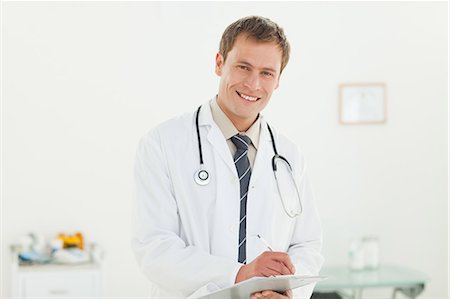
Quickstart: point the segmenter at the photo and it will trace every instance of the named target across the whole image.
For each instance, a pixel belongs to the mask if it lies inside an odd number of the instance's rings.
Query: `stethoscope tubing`
[[[274,155],[271,162],[273,171],[277,182],[277,187],[280,194],[282,204],[285,211],[288,216],[292,218],[298,216],[303,212],[303,208],[298,188],[294,178],[292,175],[293,170],[288,160],[284,157],[278,154],[277,150],[274,136],[272,130],[267,123],[267,127],[270,134]],[[276,160],[281,159],[288,165],[290,172],[297,194],[298,199],[300,206],[300,212],[288,212],[288,211],[279,188],[277,174],[276,176],[277,170]],[[200,165],[200,169],[194,173],[194,179],[198,185],[204,186],[208,184],[210,180],[210,175],[208,171],[204,169],[204,165],[202,149],[199,126],[199,117],[201,106],[199,106],[196,112],[195,122],[196,126],[197,139],[198,143]]]
[[[203,165],[203,161],[202,148],[201,141],[199,129],[199,115],[201,108],[201,106],[199,106],[196,113],[196,127],[198,143],[199,150],[199,154],[201,169]]]

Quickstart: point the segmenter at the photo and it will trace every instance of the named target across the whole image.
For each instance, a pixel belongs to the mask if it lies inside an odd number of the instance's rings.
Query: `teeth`
[[[245,99],[249,101],[255,101],[259,98],[255,97],[252,97],[245,95],[241,93],[240,92],[240,96]]]

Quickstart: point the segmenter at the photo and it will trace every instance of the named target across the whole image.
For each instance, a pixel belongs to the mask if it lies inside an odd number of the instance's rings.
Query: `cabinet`
[[[19,265],[16,258],[12,266],[12,296],[16,298],[34,298],[38,297],[45,298],[67,298],[71,297],[100,298],[102,293],[101,282],[101,264],[94,262],[78,265],[56,265],[52,264],[46,265]]]

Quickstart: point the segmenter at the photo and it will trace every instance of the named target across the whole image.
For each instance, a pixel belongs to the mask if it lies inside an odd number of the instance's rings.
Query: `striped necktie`
[[[244,135],[237,134],[231,137],[232,142],[234,143],[237,149],[235,154],[234,161],[237,171],[240,183],[240,216],[239,229],[238,252],[238,262],[246,264],[246,220],[247,198],[249,183],[251,174],[251,170],[249,160],[247,155],[248,153],[248,147],[251,142],[250,138]]]

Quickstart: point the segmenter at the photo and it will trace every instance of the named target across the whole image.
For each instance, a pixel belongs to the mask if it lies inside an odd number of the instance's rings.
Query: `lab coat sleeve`
[[[174,197],[173,190],[159,132],[156,128],[142,138],[137,151],[135,167],[135,199],[133,223],[133,235],[132,246],[139,265],[151,282],[159,287],[187,297],[195,291],[211,283],[215,284],[221,288],[234,284],[236,275],[242,265],[220,256],[214,256],[197,247],[186,244],[180,237],[180,228],[181,224],[179,219],[176,201]]]
[[[296,269],[296,274],[301,275],[318,275],[324,261],[321,251],[322,247],[322,229],[311,186],[306,171],[306,167],[303,159],[301,155],[301,160],[297,159],[298,163],[296,169],[301,169],[297,179],[300,194],[303,206],[303,212],[298,218],[294,230],[291,243],[289,247],[288,252]],[[293,291],[293,298],[310,298],[312,294],[315,284],[312,284]]]

